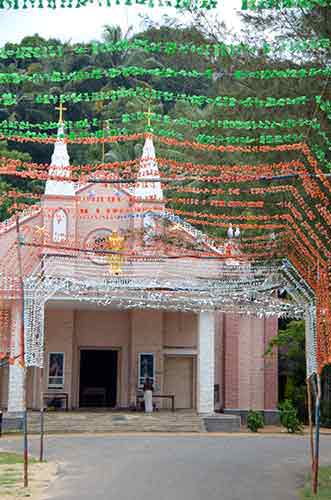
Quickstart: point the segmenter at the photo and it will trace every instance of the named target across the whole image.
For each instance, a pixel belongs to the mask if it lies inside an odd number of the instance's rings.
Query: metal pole
[[[28,487],[28,465],[29,461],[28,454],[28,432],[27,409],[27,399],[26,395],[27,391],[27,368],[23,366],[24,374],[24,383],[23,387],[24,393],[24,419],[23,423],[24,445],[24,487]]]
[[[44,457],[44,402],[42,386],[43,382],[43,368],[40,368],[40,448],[39,461],[43,463]]]
[[[312,486],[313,494],[315,495],[317,494],[318,486],[319,461],[319,454],[320,432],[320,411],[321,389],[321,379],[319,373],[316,377],[317,381],[316,401],[315,414],[315,427],[316,425],[315,434],[315,453],[313,473],[313,477]]]
[[[315,455],[314,452],[314,440],[313,423],[312,412],[311,381],[309,376],[306,380],[307,388],[307,397],[308,411],[309,429],[310,441],[311,463],[311,470],[313,474],[314,464]]]
[[[40,402],[40,444],[39,457],[39,461],[42,462],[44,461],[44,396],[43,387],[44,371],[43,364],[40,370],[39,374],[40,376],[39,380]],[[43,353],[45,350],[45,341],[44,339],[43,346]],[[43,262],[42,264],[42,269],[43,267]]]
[[[24,487],[28,487],[28,436],[27,413],[27,369],[25,366],[25,353],[24,342],[25,338],[24,325],[24,292],[23,269],[22,263],[21,244],[21,236],[20,231],[19,214],[16,218],[17,248],[18,264],[20,283],[21,293],[21,325],[20,338],[21,360],[23,372],[23,404],[24,408],[23,415],[23,425],[24,447]]]

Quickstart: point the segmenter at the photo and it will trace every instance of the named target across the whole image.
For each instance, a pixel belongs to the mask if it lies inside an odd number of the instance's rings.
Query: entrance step
[[[54,412],[44,412],[45,433],[95,433],[118,432],[204,432],[203,419],[192,411],[181,411],[171,412],[161,411],[148,415],[138,412],[113,412],[89,411],[83,412],[79,411],[71,412],[54,411]],[[40,429],[40,416],[39,412],[30,412],[28,416],[28,429],[30,433],[39,433]]]
[[[207,432],[239,432],[241,428],[241,420],[240,416],[236,415],[226,414],[217,414],[205,417],[204,418],[204,424]]]

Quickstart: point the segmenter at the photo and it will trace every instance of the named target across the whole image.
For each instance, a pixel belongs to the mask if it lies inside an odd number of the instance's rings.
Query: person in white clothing
[[[145,380],[144,387],[143,385],[144,397],[145,413],[152,413],[153,411],[153,401],[152,403],[153,386],[152,381],[147,377]]]

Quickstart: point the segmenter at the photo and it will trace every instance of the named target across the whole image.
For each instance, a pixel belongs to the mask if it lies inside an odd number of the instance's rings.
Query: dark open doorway
[[[89,349],[87,350],[81,350],[80,365],[80,407],[113,407],[116,405],[117,385],[117,372],[118,352],[114,350],[97,350]]]

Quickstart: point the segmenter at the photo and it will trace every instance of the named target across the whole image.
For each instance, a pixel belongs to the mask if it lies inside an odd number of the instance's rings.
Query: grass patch
[[[301,492],[300,499],[303,500],[311,499],[318,500],[331,500],[331,465],[326,467],[320,467],[319,476],[319,483],[318,493],[315,497],[311,491],[311,487],[310,476],[306,485]]]
[[[0,498],[2,494],[9,494],[22,484],[23,470],[23,455],[14,453],[6,452],[0,452]],[[36,462],[36,460],[31,458],[30,461],[31,463]]]
[[[32,500],[40,500],[41,496],[49,482],[56,476],[56,468],[55,464],[40,463],[35,458],[29,457],[29,487],[24,489],[23,482],[23,453],[0,452],[0,500],[21,500],[24,498],[29,498]]]
[[[14,453],[0,452],[0,465],[9,465],[23,463],[23,455]]]
[[[23,462],[23,454],[20,454],[8,452],[0,452],[0,465],[7,465],[22,464]],[[29,462],[31,463],[35,463],[36,459],[29,457]]]
[[[4,470],[2,474],[0,474],[0,488],[6,486],[4,487],[12,486],[16,485],[21,479],[21,474],[18,473],[14,474],[10,474],[5,471]]]

